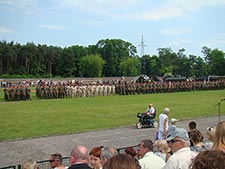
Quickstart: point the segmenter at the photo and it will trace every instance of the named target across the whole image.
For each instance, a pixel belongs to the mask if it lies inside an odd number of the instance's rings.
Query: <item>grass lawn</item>
[[[37,100],[34,93],[32,93],[32,101],[3,102],[3,92],[0,88],[0,141],[44,136],[55,135],[70,133],[74,133],[107,128],[111,128],[128,125],[134,125],[137,121],[136,113],[145,111],[149,103],[152,103],[157,110],[157,115],[162,112],[164,107],[169,107],[171,111],[169,115],[170,117],[174,117],[179,119],[183,119],[204,116],[210,116],[217,115],[218,111],[218,102],[225,97],[225,90],[203,91],[193,92],[171,93],[159,94],[139,95],[119,96],[119,95],[108,97],[75,98],[65,99]],[[225,114],[225,102],[221,102],[221,114]]]

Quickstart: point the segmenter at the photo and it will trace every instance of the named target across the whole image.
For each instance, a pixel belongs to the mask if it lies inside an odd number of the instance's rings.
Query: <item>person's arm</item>
[[[168,118],[167,116],[164,120],[164,124],[163,129],[164,127],[163,134],[164,138],[166,138],[167,134],[167,127],[166,129],[167,125],[166,126],[168,119]]]

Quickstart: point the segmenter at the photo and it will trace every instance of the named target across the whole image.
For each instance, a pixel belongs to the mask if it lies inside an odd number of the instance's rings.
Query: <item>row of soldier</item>
[[[225,89],[225,80],[218,80],[216,81],[208,81],[210,82],[202,81],[195,81],[175,82],[155,82],[137,83],[127,82],[123,83],[119,83],[115,85],[116,90],[116,94],[123,95],[145,94],[158,93],[165,93],[176,92],[205,90],[214,90]]]
[[[14,87],[4,88],[4,100],[7,101],[14,101],[27,100],[31,100],[31,98],[30,94],[31,90],[27,87],[25,86],[12,86]]]
[[[115,86],[113,85],[94,85],[82,84],[84,85],[79,85],[71,86],[73,85],[68,86],[64,85],[45,85],[36,87],[36,95],[38,99],[48,99],[67,98],[86,97],[106,96],[110,96],[115,94]]]
[[[87,84],[71,85],[61,84],[41,85],[39,84],[36,88],[36,95],[38,99],[48,99],[65,98],[88,97],[105,96],[109,96],[117,94],[121,95],[140,94],[162,93],[173,92],[191,91],[202,90],[212,90],[225,89],[225,80],[218,80],[216,81],[208,81],[210,82],[203,81],[199,81],[177,82],[147,82],[145,83],[125,82],[113,84]],[[4,97],[5,101],[13,101],[26,100],[30,100],[30,89],[26,86],[18,86],[14,87],[4,88]]]

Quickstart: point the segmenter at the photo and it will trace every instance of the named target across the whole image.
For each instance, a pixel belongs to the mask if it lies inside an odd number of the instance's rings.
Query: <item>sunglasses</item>
[[[174,140],[167,141],[167,143],[172,143],[173,145],[173,143],[181,141],[182,140],[178,140],[172,139]]]
[[[50,163],[54,162],[56,160],[49,160]]]
[[[208,126],[207,130],[210,131],[213,129],[215,130],[215,127],[213,126],[209,127]]]

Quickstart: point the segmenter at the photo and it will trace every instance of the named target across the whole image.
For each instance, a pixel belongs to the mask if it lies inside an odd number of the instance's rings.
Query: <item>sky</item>
[[[138,55],[147,54],[151,55],[158,54],[157,48],[171,48],[174,52],[178,52],[178,50],[184,48],[187,56],[191,55],[204,56],[201,52],[202,47],[206,46],[211,49],[216,48],[225,52],[225,0],[0,0],[0,41],[5,40],[8,42],[14,41],[23,45],[28,42],[32,42],[37,45],[42,44],[57,46],[64,48],[76,45],[82,46],[95,45],[99,40],[106,39],[120,39],[132,43],[137,49]]]

